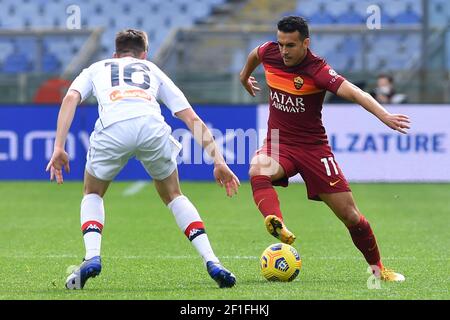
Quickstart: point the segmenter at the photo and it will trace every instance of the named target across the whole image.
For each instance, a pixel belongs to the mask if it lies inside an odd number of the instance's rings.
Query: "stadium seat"
[[[337,47],[342,41],[344,37],[341,35],[328,35],[318,34],[314,36],[313,36],[311,40],[311,47],[314,51],[320,55],[334,54],[333,53]]]
[[[420,23],[421,19],[417,13],[413,11],[412,6],[407,6],[405,11],[401,12],[393,18],[394,23],[409,24]]]
[[[429,6],[429,23],[433,26],[443,27],[449,25],[450,19],[450,3],[446,0],[432,0]]]
[[[324,3],[314,0],[299,0],[296,5],[295,12],[296,13],[301,16],[306,17],[309,19],[309,17],[319,10],[319,6]]]
[[[158,32],[158,40],[152,42],[154,52],[158,51],[158,47],[170,31],[170,28],[191,26],[196,21],[210,14],[212,7],[225,2],[225,0],[170,0],[166,1],[154,0],[145,0],[131,3],[125,0],[114,0],[107,2],[100,0],[80,0],[75,2],[71,0],[1,0],[0,27],[4,29],[24,28],[28,29],[39,28],[65,27],[67,8],[71,5],[78,5],[82,14],[82,27],[88,28],[102,26],[108,29],[112,29],[112,33],[104,33],[101,42],[108,57],[114,50],[114,36],[117,31],[128,27],[141,28],[153,34],[156,29]],[[52,49],[62,64],[71,58],[60,59],[64,55]],[[69,48],[63,49],[64,44],[60,44],[58,49],[67,52],[73,51],[73,46],[66,44]],[[34,55],[36,51],[27,49],[25,55]],[[121,12],[121,19],[116,19],[117,12]]]
[[[336,20],[335,19],[326,9],[326,5],[322,3],[321,3],[318,9],[318,10],[308,17],[307,17],[310,23],[313,24],[334,24]]]
[[[203,3],[196,1],[189,5],[187,12],[191,17],[195,20],[208,16],[211,11],[211,7],[207,6]]]
[[[43,55],[42,64],[42,71],[46,73],[55,73],[59,72],[61,67],[61,63],[60,62],[56,56],[49,52],[47,52]]]
[[[32,67],[32,64],[25,54],[18,52],[14,52],[7,56],[3,63],[1,72],[9,74],[23,73],[31,71]]]
[[[0,0],[0,27],[4,29],[8,28],[65,27],[68,6],[75,4],[81,8],[83,28],[104,27],[105,31],[100,40],[101,49],[97,59],[110,57],[114,51],[114,37],[117,31],[129,27],[144,29],[149,35],[151,46],[151,57],[155,54],[167,38],[171,28],[188,27],[210,14],[214,6],[225,2],[225,0],[143,0],[136,2],[130,2],[126,0],[112,0],[108,2],[100,0],[62,0]],[[382,15],[382,24],[414,24],[422,21],[422,0],[417,0],[296,0],[295,10],[287,13],[305,16],[311,24],[363,24],[368,15],[367,7],[374,4],[380,7]],[[331,55],[335,52],[348,54],[348,60],[338,64],[356,66],[360,65],[361,59],[357,53],[362,49],[361,40],[350,39],[347,43],[341,44],[343,40],[328,36],[322,41],[319,34],[312,37],[312,47],[321,55]],[[81,42],[75,44],[70,41],[54,40],[57,42],[48,46],[48,51],[57,57],[53,61],[50,54],[41,63],[53,71],[56,67],[55,61],[59,61],[62,65],[66,65],[80,49],[85,40],[82,36],[73,38],[79,38]],[[435,26],[445,26],[449,24],[450,14],[450,2],[446,0],[429,0],[430,25]],[[370,54],[375,57],[372,63],[376,65],[380,59],[385,59],[383,46],[385,42],[396,53],[407,60],[407,54],[401,51],[402,46],[391,46],[391,41],[382,42],[385,35],[381,35]],[[20,44],[20,51],[28,61],[34,61],[37,46],[28,40]],[[5,41],[0,44],[0,64],[10,54],[9,45]],[[420,43],[406,44],[411,53],[419,50]],[[16,70],[25,70],[22,65]],[[116,18],[119,11],[121,19]]]
[[[347,9],[347,10],[340,14],[336,19],[336,23],[343,24],[360,24],[365,23],[365,18],[357,12],[356,12],[354,7],[352,3],[350,3],[350,4]]]
[[[13,52],[14,45],[12,40],[6,39],[2,39],[0,38],[1,39],[0,44],[0,61],[2,61],[9,55]]]
[[[395,0],[385,1],[385,0],[378,3],[381,5],[382,9],[382,14],[386,14],[390,16],[390,17],[394,17],[401,13],[402,12],[404,12],[408,3],[404,0]]]

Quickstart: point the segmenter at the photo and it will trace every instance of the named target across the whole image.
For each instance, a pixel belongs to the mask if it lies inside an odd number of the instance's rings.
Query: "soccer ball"
[[[268,281],[279,281],[286,282],[294,280],[299,274],[302,264],[300,256],[295,248],[287,244],[281,243],[273,244],[266,248],[263,252],[260,259],[261,273]]]

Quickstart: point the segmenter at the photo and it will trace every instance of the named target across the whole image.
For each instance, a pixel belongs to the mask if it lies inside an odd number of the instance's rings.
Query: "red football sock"
[[[275,215],[282,220],[282,214],[280,209],[280,205],[277,194],[275,190],[272,185],[270,177],[260,175],[251,177],[251,184],[253,192],[253,196],[255,203],[260,211],[263,215],[265,217],[269,215]]]
[[[363,215],[361,215],[359,223],[355,225],[348,228],[354,244],[361,251],[369,265],[373,266],[375,265],[382,270],[383,266],[381,262],[380,255],[375,236],[371,228],[369,223]]]

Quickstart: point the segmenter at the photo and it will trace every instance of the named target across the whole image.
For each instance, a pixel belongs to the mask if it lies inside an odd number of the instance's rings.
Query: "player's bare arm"
[[[391,114],[382,106],[368,93],[360,89],[360,88],[348,81],[344,81],[339,88],[337,92],[337,95],[345,99],[359,104],[368,111],[375,115],[381,121],[385,124],[392,129],[405,134],[407,133],[406,129],[410,129],[410,120],[408,116],[401,114]]]
[[[240,80],[242,84],[249,94],[254,97],[256,96],[256,92],[262,90],[258,87],[258,83],[255,78],[251,75],[261,62],[258,56],[258,51],[257,53],[258,48],[251,51],[248,57],[245,65],[240,73]]]
[[[80,103],[81,99],[80,93],[74,90],[69,90],[69,91],[64,98],[58,115],[56,136],[53,154],[46,168],[46,172],[50,170],[50,180],[53,181],[55,177],[58,184],[62,184],[63,182],[62,167],[67,171],[65,172],[70,172],[69,160],[68,155],[65,151],[64,147],[68,132],[72,123],[77,105]]]
[[[218,148],[210,131],[201,119],[192,108],[189,108],[176,113],[176,116],[183,121],[192,133],[195,139],[208,153],[214,161],[214,176],[217,183],[221,186],[225,186],[227,194],[230,197],[237,193],[238,188],[240,184],[239,180],[226,164],[222,154]]]

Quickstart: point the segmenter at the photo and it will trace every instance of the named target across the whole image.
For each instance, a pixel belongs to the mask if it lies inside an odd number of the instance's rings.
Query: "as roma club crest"
[[[303,85],[304,81],[300,76],[296,77],[295,77],[293,81],[294,81],[294,85],[297,90],[300,90]]]

